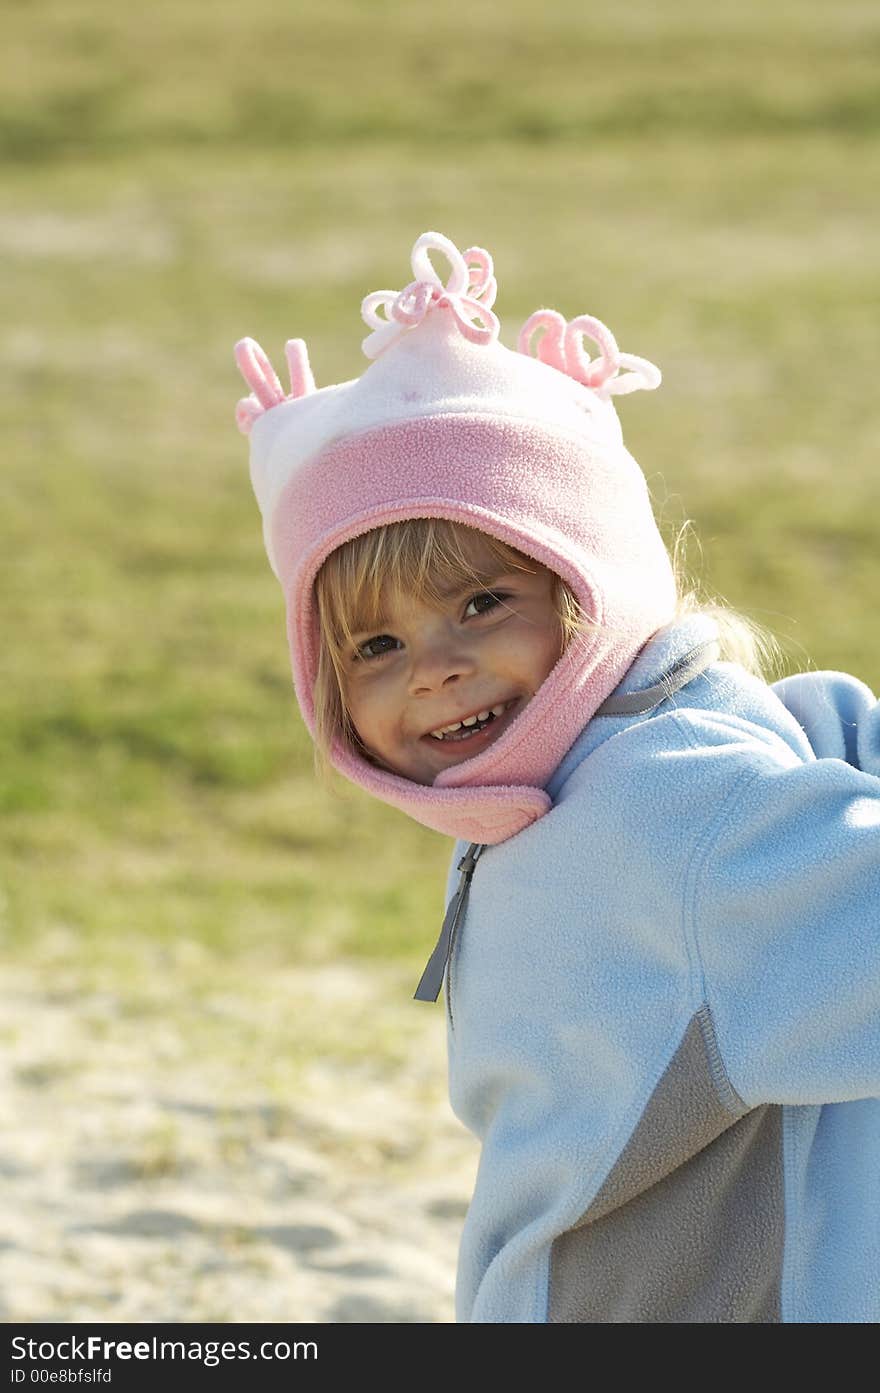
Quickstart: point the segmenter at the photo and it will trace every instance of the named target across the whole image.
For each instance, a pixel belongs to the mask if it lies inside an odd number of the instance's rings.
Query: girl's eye
[[[355,654],[356,658],[372,659],[380,657],[391,650],[398,641],[389,635],[379,635],[359,645]]]
[[[472,597],[465,610],[466,618],[472,606],[476,606],[476,614],[485,614],[510,597],[499,592],[487,592],[480,592]]]

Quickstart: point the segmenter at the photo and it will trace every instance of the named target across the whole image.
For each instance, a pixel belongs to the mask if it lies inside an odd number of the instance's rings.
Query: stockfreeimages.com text
[[[92,1335],[83,1338],[71,1337],[56,1341],[38,1340],[17,1336],[12,1339],[13,1360],[29,1359],[34,1360],[168,1360],[194,1361],[212,1367],[223,1361],[248,1360],[318,1359],[317,1342],[265,1341],[253,1348],[250,1341],[199,1341],[161,1340],[156,1336],[139,1341],[109,1340]]]

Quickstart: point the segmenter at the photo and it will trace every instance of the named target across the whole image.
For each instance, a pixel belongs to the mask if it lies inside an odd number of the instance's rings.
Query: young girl
[[[766,685],[746,626],[687,604],[656,526],[643,474],[624,446],[612,396],[659,385],[655,366],[621,351],[599,320],[540,310],[524,324],[516,353],[500,346],[491,257],[428,232],[415,243],[411,284],[364,299],[369,367],[359,379],[316,391],[302,340],[288,343],[292,388],[286,396],[261,349],[245,339],[236,354],[253,394],[239,405],[270,560],[284,589],[294,680],[301,711],[323,757],[356,784],[455,839],[444,928],[416,995],[434,999],[445,976],[452,1107],[483,1145],[462,1242],[457,1290],[458,1319],[489,1322],[868,1322],[880,1316],[880,708],[866,685],[844,674],[813,673]],[[444,285],[428,252],[446,256],[452,271]]]

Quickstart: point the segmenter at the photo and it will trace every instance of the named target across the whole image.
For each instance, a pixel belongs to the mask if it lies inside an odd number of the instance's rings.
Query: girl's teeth
[[[490,716],[500,717],[507,708],[507,704],[503,703],[480,712],[461,721],[435,731],[430,732],[433,738],[441,740],[448,734],[454,734],[463,728],[471,728],[479,722],[487,722]]]
[[[430,732],[434,738],[441,739],[448,733],[453,733],[461,729],[462,723],[461,722],[442,728],[437,731]]]

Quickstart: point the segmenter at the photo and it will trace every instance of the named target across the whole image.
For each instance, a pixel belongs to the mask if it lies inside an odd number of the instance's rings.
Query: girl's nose
[[[416,696],[438,692],[447,686],[453,686],[459,679],[472,676],[476,669],[474,658],[468,653],[466,645],[447,637],[439,637],[432,641],[419,644],[417,650],[411,649],[411,667],[409,689],[411,695]]]

